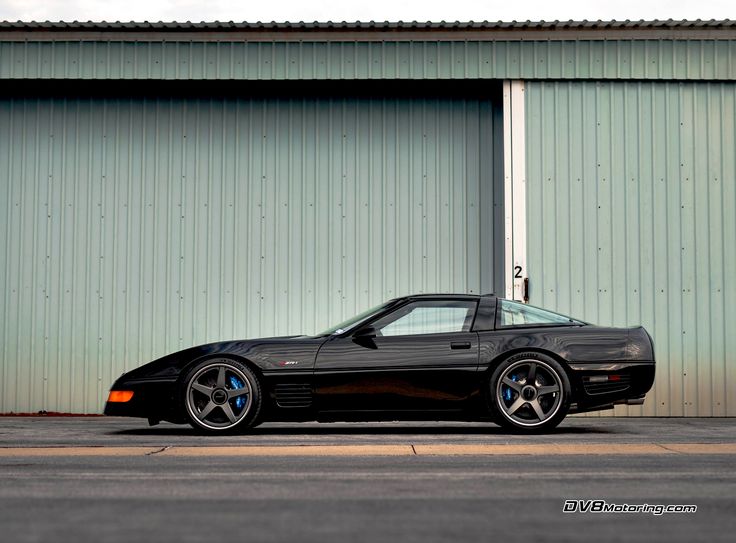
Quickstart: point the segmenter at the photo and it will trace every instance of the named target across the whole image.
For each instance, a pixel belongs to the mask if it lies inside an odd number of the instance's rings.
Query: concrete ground
[[[0,418],[0,538],[4,541],[304,541],[547,541],[732,541],[736,528],[736,421],[732,419],[640,419],[568,418],[552,435],[513,436],[492,425],[451,423],[317,424],[266,424],[243,436],[198,436],[189,427],[164,424],[149,428],[143,420],[110,418]],[[695,514],[591,513],[562,513],[565,500],[601,499],[614,504],[695,504],[699,510]]]

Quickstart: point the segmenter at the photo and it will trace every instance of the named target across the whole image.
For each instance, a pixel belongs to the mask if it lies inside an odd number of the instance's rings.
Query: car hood
[[[255,365],[262,371],[275,371],[287,368],[293,371],[312,370],[318,349],[327,338],[304,336],[281,336],[276,337],[215,342],[196,346],[170,354],[143,365],[124,374],[118,381],[145,380],[177,380],[182,372],[198,360],[209,358],[219,355],[239,358],[250,362]]]

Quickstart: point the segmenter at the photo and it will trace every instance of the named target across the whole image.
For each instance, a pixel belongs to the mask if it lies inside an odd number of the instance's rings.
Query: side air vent
[[[302,408],[311,406],[312,402],[312,390],[310,384],[300,384],[279,384],[274,386],[274,394],[275,400],[278,406],[284,408]]]

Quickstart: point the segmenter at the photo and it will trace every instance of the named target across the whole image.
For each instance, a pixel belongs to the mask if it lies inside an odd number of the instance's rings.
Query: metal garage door
[[[2,300],[0,412],[52,411],[98,412],[111,381],[122,372],[168,352],[199,343],[229,338],[313,332],[386,298],[413,292],[443,291],[476,292],[493,290],[500,222],[494,219],[494,110],[488,101],[443,98],[419,100],[405,98],[347,99],[74,99],[0,100],[0,218],[5,233],[0,238]]]
[[[617,407],[617,414],[672,416],[736,416],[736,145],[736,86],[732,83],[595,82],[527,82],[527,141],[528,247],[531,302],[604,325],[644,325],[654,337],[658,365],[655,386],[643,407]]]

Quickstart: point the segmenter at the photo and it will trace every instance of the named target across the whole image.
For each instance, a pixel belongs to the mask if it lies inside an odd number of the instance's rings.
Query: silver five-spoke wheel
[[[196,425],[208,430],[227,430],[233,428],[247,416],[251,409],[253,402],[253,387],[249,377],[232,363],[224,361],[209,363],[197,370],[187,382],[186,389],[185,404],[188,414]]]
[[[552,420],[559,412],[562,405],[564,392],[563,379],[557,369],[545,361],[535,358],[520,358],[504,368],[495,386],[496,404],[501,415],[510,422],[513,426],[531,429],[549,426]]]

